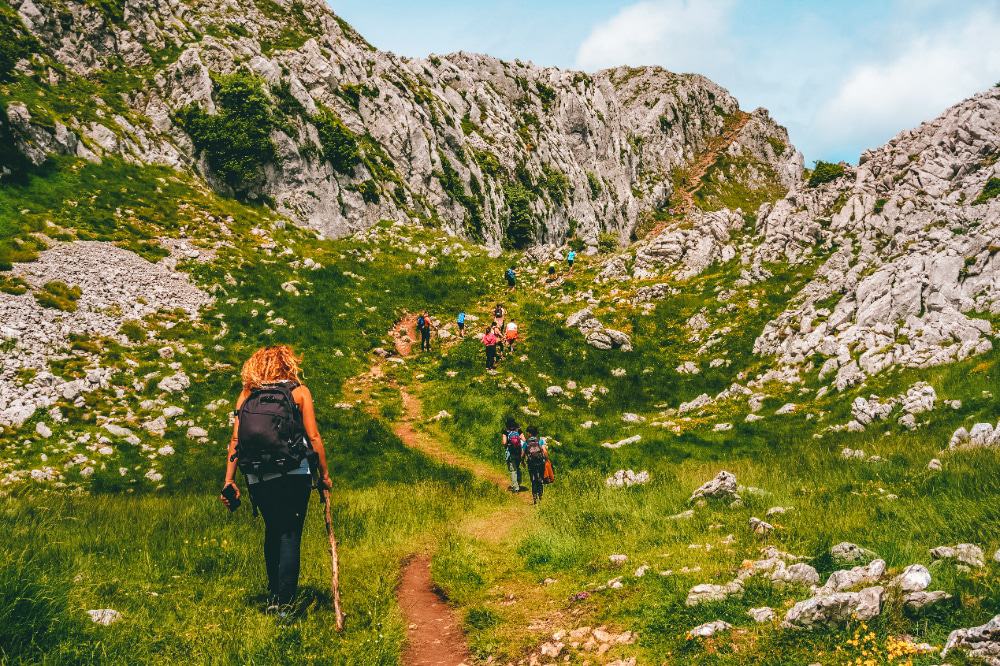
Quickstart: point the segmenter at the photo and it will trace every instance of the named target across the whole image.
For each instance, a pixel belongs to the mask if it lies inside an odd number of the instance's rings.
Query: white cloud
[[[855,65],[820,108],[816,121],[817,142],[827,149],[844,145],[876,147],[900,131],[935,117],[948,107],[993,84],[1000,76],[1000,17],[986,12],[976,12],[957,24],[931,27],[932,32],[912,35],[898,46],[893,54],[879,60],[869,60]]]
[[[675,71],[705,71],[707,58],[725,58],[727,54],[724,45],[730,11],[734,4],[733,0],[644,0],[626,7],[606,22],[595,27],[581,45],[577,53],[576,62],[579,68],[591,70],[625,64],[636,65],[660,65]]]

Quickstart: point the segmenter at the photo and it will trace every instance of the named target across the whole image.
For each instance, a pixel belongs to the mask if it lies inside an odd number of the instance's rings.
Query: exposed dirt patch
[[[470,663],[471,659],[459,622],[446,602],[434,591],[431,575],[429,559],[425,556],[416,556],[404,566],[398,591],[398,602],[407,624],[407,640],[402,662],[409,666],[457,666]]]
[[[740,112],[739,116],[735,123],[721,135],[710,141],[705,151],[699,154],[695,159],[686,169],[686,174],[683,185],[674,193],[673,197],[680,196],[680,203],[673,207],[677,216],[686,216],[694,206],[694,196],[704,183],[703,179],[709,169],[736,139],[739,133],[751,118],[751,114]],[[669,222],[663,221],[658,223],[647,236],[653,238],[663,231]]]

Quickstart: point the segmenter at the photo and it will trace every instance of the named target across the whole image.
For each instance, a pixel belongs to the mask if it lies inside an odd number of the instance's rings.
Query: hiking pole
[[[341,607],[339,584],[339,566],[336,539],[333,529],[330,504],[328,492],[320,480],[318,486],[321,502],[324,506],[325,523],[328,536],[332,566],[331,581],[331,589],[335,614],[337,632],[342,632],[344,627],[344,617]]]

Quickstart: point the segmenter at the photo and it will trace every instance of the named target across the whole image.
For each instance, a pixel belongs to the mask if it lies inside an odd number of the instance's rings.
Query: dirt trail
[[[434,590],[431,578],[430,561],[426,556],[417,556],[408,561],[403,569],[398,594],[398,602],[407,623],[407,640],[402,662],[410,666],[457,666],[470,663],[470,656],[461,627],[446,603]]]
[[[671,207],[674,211],[676,216],[682,217],[687,215],[694,206],[694,197],[703,184],[703,179],[709,169],[721,155],[735,140],[740,132],[746,125],[752,116],[740,110],[738,120],[726,131],[720,136],[710,140],[705,151],[699,154],[694,161],[686,170],[686,174],[683,185],[674,193],[682,198],[679,204]],[[663,231],[670,221],[666,220],[658,223],[647,236],[653,238]]]
[[[438,594],[431,578],[429,553],[416,553],[403,566],[397,594],[399,605],[407,625],[407,638],[403,661],[408,666],[453,666],[470,663],[470,656],[460,624],[449,606]],[[402,415],[390,425],[393,431],[405,445],[445,464],[464,469],[506,491],[509,485],[509,475],[470,455],[449,448],[445,442],[445,435],[432,423],[426,422],[420,397],[386,376],[386,363],[378,361],[350,384],[356,388],[356,396],[370,404],[369,409],[376,417],[378,410],[371,398],[377,384],[384,382],[399,392],[402,404]],[[505,501],[493,511],[473,513],[464,517],[457,528],[471,537],[497,543],[506,538],[516,525],[522,525],[532,510],[530,493],[522,492],[517,497],[518,501]],[[417,314],[406,314],[389,332],[397,354],[401,357],[411,356],[418,339],[416,328]]]

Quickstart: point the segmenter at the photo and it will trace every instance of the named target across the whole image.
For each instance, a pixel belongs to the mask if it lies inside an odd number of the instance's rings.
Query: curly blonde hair
[[[259,349],[244,363],[241,375],[244,390],[251,391],[263,386],[285,380],[300,382],[301,364],[301,357],[296,356],[292,348],[287,345],[275,345]]]

